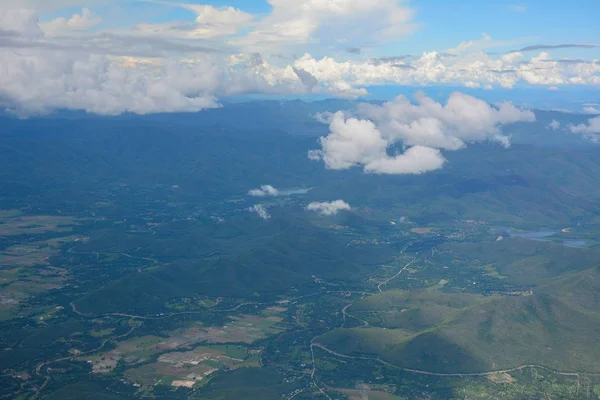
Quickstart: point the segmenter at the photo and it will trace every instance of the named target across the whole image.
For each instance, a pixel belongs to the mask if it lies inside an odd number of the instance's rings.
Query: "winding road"
[[[345,355],[332,350],[321,344],[312,342],[311,346],[319,348],[337,357],[348,359],[358,359],[371,361],[375,361],[390,367],[417,374],[442,377],[477,377],[514,372],[532,368],[542,369],[559,375],[566,376],[578,377],[582,375],[589,376],[600,376],[600,373],[568,372],[555,370],[551,368],[536,364],[527,364],[512,368],[490,371],[466,373],[439,373],[401,367],[388,362],[378,357],[354,356]]]
[[[400,275],[412,264],[416,261],[417,261],[417,258],[414,258],[407,264],[396,274],[378,285],[377,288],[379,292],[383,292],[382,291],[381,287],[387,285],[388,283],[396,278]]]

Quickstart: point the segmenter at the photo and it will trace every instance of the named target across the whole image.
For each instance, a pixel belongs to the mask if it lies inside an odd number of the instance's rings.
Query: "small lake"
[[[508,232],[508,233],[510,237],[519,237],[529,239],[540,239],[552,236],[556,234],[556,232],[546,231],[541,231],[539,232],[518,232],[520,233]]]
[[[582,240],[566,240],[568,241],[564,241],[563,244],[568,247],[571,247],[582,248],[586,247],[586,241]]]
[[[511,238],[515,238],[515,237],[538,241],[545,241],[549,242],[558,243],[568,247],[585,248],[587,244],[585,240],[573,240],[553,241],[546,239],[556,235],[557,232],[553,231],[542,231],[520,232],[515,232],[513,228],[503,227],[497,227],[496,230],[500,233],[507,234]]]

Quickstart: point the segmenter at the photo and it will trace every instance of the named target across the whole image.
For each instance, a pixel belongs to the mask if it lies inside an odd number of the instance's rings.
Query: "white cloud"
[[[364,44],[398,39],[412,32],[415,28],[411,22],[413,11],[396,0],[268,0],[272,8],[272,12],[257,23],[247,35],[231,40],[232,44],[243,47],[247,51],[275,51],[284,46],[315,43],[325,46],[352,42],[357,48]]]
[[[573,133],[600,133],[600,117],[597,117],[589,119],[587,124],[582,124],[575,126],[571,125],[570,128]]]
[[[351,60],[339,61],[331,57],[316,59],[311,54],[306,54],[294,62],[294,66],[310,73],[321,82],[343,81],[351,87],[394,84],[399,85],[460,85],[474,87],[494,87],[511,88],[521,83],[554,87],[566,85],[600,85],[600,63],[596,61],[574,63],[561,60],[554,60],[548,53],[542,52],[526,60],[522,53],[515,52],[504,55],[498,58],[479,50],[473,51],[469,49],[474,46],[468,42],[463,44],[461,49],[454,49],[458,54],[450,56],[434,52],[426,52],[419,58],[399,60],[393,57],[376,60]]]
[[[490,35],[483,33],[481,39],[461,42],[458,46],[446,50],[445,54],[456,56],[480,52],[486,49],[510,46],[521,44],[523,40],[507,41],[501,41],[493,40]],[[520,53],[509,53],[502,58],[514,60],[518,58]]]
[[[571,132],[582,135],[586,139],[595,143],[600,143],[600,116],[588,120],[587,124],[571,125],[569,127]]]
[[[89,112],[112,115],[124,112],[132,112],[141,114],[180,111],[197,111],[220,106],[214,94],[222,80],[218,60],[208,57],[192,66],[175,61],[162,62],[150,71],[142,68],[126,68],[104,56],[60,51],[17,51],[10,49],[0,49],[0,56],[4,61],[5,74],[0,75],[0,104],[22,114],[44,113],[56,109],[84,110]]]
[[[290,54],[310,48],[323,53],[351,47],[360,48],[363,42],[370,46],[404,36],[413,29],[412,12],[404,3],[393,0],[271,0],[272,12],[261,18],[231,7],[216,7],[182,3],[168,3],[194,11],[197,17],[187,22],[173,21],[162,24],[139,25],[137,30],[106,31],[74,33],[91,27],[100,21],[87,8],[78,14],[39,25],[37,12],[13,9],[29,4],[49,10],[64,6],[83,6],[89,3],[77,0],[23,0],[19,2],[0,0],[0,54],[3,69],[0,75],[0,105],[22,114],[42,113],[58,109],[74,109],[103,114],[195,111],[218,106],[220,97],[252,93],[276,95],[319,94],[351,99],[368,95],[366,87],[374,85],[458,85],[491,89],[497,87],[511,88],[521,83],[558,87],[565,85],[600,85],[600,63],[596,60],[554,60],[544,52],[528,59],[521,53],[515,52],[494,57],[483,52],[485,48],[504,46],[511,42],[494,41],[487,35],[481,39],[462,43],[451,51],[453,56],[428,51],[419,57],[390,57],[363,60],[355,53],[350,59],[318,58],[307,53],[289,64]],[[414,145],[436,148],[438,140],[449,140],[441,148],[460,147],[462,138],[440,132],[439,121],[422,119],[409,123],[403,130],[428,131]],[[273,49],[281,50],[286,56],[268,58]],[[389,140],[385,127],[377,125],[384,140]],[[247,53],[253,48],[266,50],[266,54]],[[242,46],[246,52],[238,53],[231,43]],[[499,136],[495,140],[506,142],[506,138]],[[106,4],[91,0],[89,4]]]
[[[561,126],[561,124],[560,122],[556,120],[553,120],[548,124],[547,129],[551,129],[555,131],[559,130]]]
[[[330,129],[331,133],[326,137],[320,139],[322,150],[321,154],[326,166],[332,169],[347,169],[357,165],[366,164],[387,156],[386,151],[389,143],[382,138],[381,134],[372,121],[365,120],[361,120],[354,118],[346,118],[342,112],[339,112],[334,115],[330,125]],[[314,155],[317,153],[310,153]]]
[[[349,204],[342,200],[338,200],[330,202],[313,202],[308,205],[307,210],[316,212],[322,215],[327,216],[336,215],[340,211],[344,210],[348,211],[352,209]]]
[[[186,43],[165,41],[159,38],[136,38],[102,34],[79,37],[64,36],[52,37],[46,35],[39,29],[37,13],[10,10],[0,12],[0,30],[7,33],[0,36],[0,57],[3,61],[3,72],[0,76],[0,105],[23,115],[43,113],[58,109],[70,109],[110,115],[128,112],[143,114],[161,112],[191,112],[219,106],[218,97],[246,93],[268,93],[281,94],[306,93],[306,87],[290,67],[280,70],[268,65],[244,68],[232,65],[225,55]],[[155,57],[163,51],[191,52],[194,56],[185,58],[175,57],[166,52],[166,57]],[[144,58],[123,55],[137,51]]]
[[[230,7],[225,7],[219,8],[209,5],[203,5],[179,3],[166,3],[176,6],[184,8],[194,12],[197,16],[194,22],[180,21],[174,21],[152,24],[148,23],[138,24],[135,28],[138,33],[145,35],[149,35],[170,36],[191,39],[210,39],[229,36],[237,33],[252,21],[253,16],[236,8]]]
[[[109,3],[114,3],[128,1],[132,0],[0,0],[0,10],[13,9],[30,9],[42,12],[58,10],[59,9],[88,6],[92,4],[100,4],[105,5]]]
[[[250,196],[259,197],[273,196],[277,196],[281,193],[277,189],[270,185],[263,185],[259,188],[250,190],[248,193]]]
[[[261,218],[265,220],[267,220],[271,218],[271,216],[267,211],[262,205],[253,205],[255,206],[249,208],[248,211],[252,212],[256,212],[259,216]]]
[[[43,34],[38,24],[39,17],[36,11],[24,9],[12,9],[4,10],[0,9],[0,33],[18,36],[25,38],[33,38],[41,36]]]
[[[330,126],[331,134],[320,139],[321,150],[313,150],[309,152],[309,158],[313,160],[323,160],[327,168],[341,170],[363,165],[365,172],[385,174],[418,174],[441,168],[445,161],[439,150],[421,146],[410,147],[403,154],[392,156],[388,155],[387,151],[394,141],[384,139],[380,132],[372,121],[353,118],[346,118],[342,112],[338,112],[332,118]]]
[[[40,24],[41,29],[48,35],[57,35],[67,33],[73,31],[84,31],[98,24],[103,20],[87,8],[83,8],[81,15],[75,13],[68,21],[65,17],[58,18],[50,22]]]
[[[373,161],[365,166],[365,172],[381,174],[420,174],[435,170],[442,168],[446,161],[439,150],[428,147],[418,145],[409,148],[402,154],[391,157],[383,157]]]
[[[334,116],[336,114],[328,111],[324,111],[326,112],[318,112],[312,115],[313,118],[319,122],[325,124],[329,125],[332,121]]]
[[[587,114],[600,114],[600,107],[594,106],[585,106],[582,111]]]
[[[395,99],[380,106],[368,104],[362,104],[357,107],[358,114],[371,120],[376,124],[387,139],[395,142],[401,140],[404,145],[411,146],[418,145],[449,150],[454,150],[464,147],[466,143],[489,140],[507,144],[507,138],[502,135],[500,126],[521,121],[531,122],[535,120],[534,114],[530,111],[520,111],[510,103],[502,103],[493,108],[487,102],[459,92],[455,92],[450,95],[445,105],[440,104],[419,91],[415,96],[416,104],[412,104],[406,97],[400,96]]]
[[[309,151],[308,157],[313,160],[323,160],[328,169],[346,169],[357,166],[364,167],[365,172],[385,174],[418,174],[442,168],[445,160],[439,149],[457,150],[472,142],[495,141],[505,146],[510,145],[509,137],[502,135],[501,126],[521,121],[530,122],[536,119],[532,112],[519,110],[509,103],[503,103],[493,107],[483,101],[455,91],[448,99],[444,106],[421,93],[416,94],[416,104],[412,104],[406,97],[400,96],[393,100],[382,105],[360,104],[356,110],[357,117],[347,117],[342,111],[329,116],[330,134],[319,139],[321,149]],[[390,149],[395,149],[399,143],[404,147],[404,153],[389,155]]]

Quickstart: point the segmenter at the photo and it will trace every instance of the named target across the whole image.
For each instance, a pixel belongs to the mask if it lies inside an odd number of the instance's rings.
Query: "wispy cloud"
[[[196,18],[193,22],[183,21],[172,21],[161,23],[144,23],[136,25],[135,28],[140,34],[183,38],[192,39],[212,39],[222,37],[227,37],[235,34],[250,24],[254,17],[250,14],[233,7],[216,7],[209,5],[203,5],[183,3],[177,3],[161,2],[161,3],[184,8],[196,14]]]
[[[507,7],[508,10],[514,12],[518,12],[522,13],[527,11],[527,5],[523,4],[512,4]]]
[[[267,220],[271,218],[271,216],[264,207],[265,206],[260,205],[256,205],[254,206],[249,208],[248,211],[257,213],[259,217],[265,220]]]
[[[561,125],[561,123],[560,122],[556,120],[552,120],[547,126],[547,129],[556,131],[560,129]]]
[[[538,44],[524,47],[518,50],[514,50],[513,52],[522,52],[535,51],[546,50],[561,49],[574,48],[591,49],[595,48],[600,47],[600,45],[594,44],[560,44],[554,45]]]

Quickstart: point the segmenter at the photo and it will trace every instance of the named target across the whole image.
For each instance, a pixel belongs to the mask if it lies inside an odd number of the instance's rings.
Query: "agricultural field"
[[[154,362],[139,367],[125,370],[125,377],[137,385],[144,386],[152,386],[161,383],[177,387],[181,386],[190,387],[203,384],[210,379],[210,375],[220,370],[229,371],[244,367],[259,367],[259,350],[250,351],[245,347],[238,345],[211,346],[201,346],[187,352],[170,352],[164,353]]]
[[[0,236],[37,235],[52,232],[64,233],[72,231],[74,226],[82,222],[83,219],[67,216],[45,215],[25,215],[19,210],[0,210]]]
[[[0,236],[4,236],[8,240],[8,245],[0,250],[0,319],[5,319],[17,316],[19,306],[22,302],[35,295],[64,287],[69,279],[67,270],[52,265],[51,258],[57,255],[65,245],[80,242],[87,240],[86,236],[70,234],[83,220],[69,217],[55,216],[24,216],[18,211],[0,211]],[[11,237],[17,237],[24,234],[30,239],[24,243],[15,243]]]

